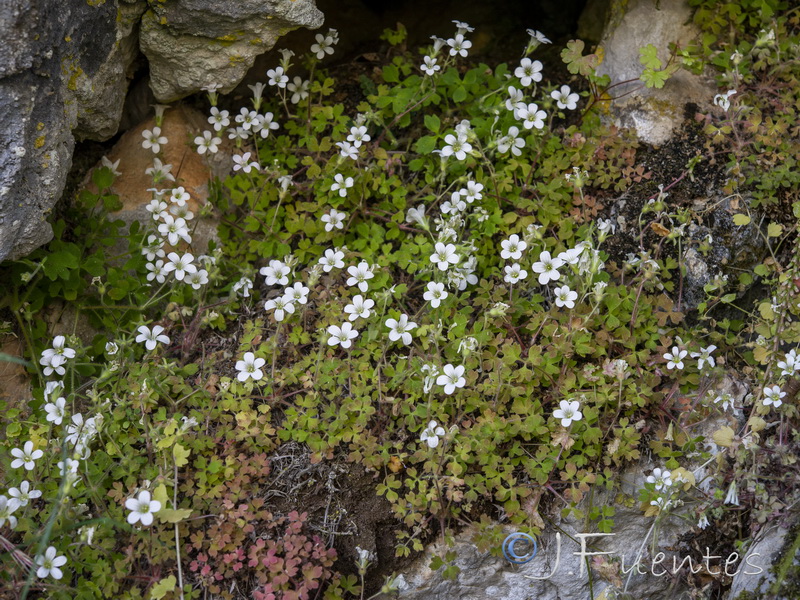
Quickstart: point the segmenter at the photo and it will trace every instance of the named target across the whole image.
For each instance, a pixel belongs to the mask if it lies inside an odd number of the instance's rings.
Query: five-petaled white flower
[[[371,136],[367,132],[367,127],[364,125],[355,125],[350,128],[350,132],[346,139],[353,144],[354,147],[359,148],[362,144],[371,140]]]
[[[35,461],[43,456],[43,451],[40,449],[34,449],[33,441],[26,441],[22,449],[16,447],[10,451],[11,455],[16,458],[9,464],[13,470],[24,466],[25,469],[29,471],[34,469],[35,465]]]
[[[542,63],[537,60],[532,62],[531,59],[526,57],[521,60],[520,66],[515,69],[514,75],[519,78],[522,86],[527,87],[533,82],[538,82],[542,80]]]
[[[274,316],[276,321],[280,322],[284,320],[287,313],[292,314],[295,312],[295,308],[293,300],[291,296],[286,295],[265,301],[265,310],[270,310],[274,311]]]
[[[54,579],[58,580],[63,577],[63,573],[60,567],[66,564],[67,558],[62,555],[57,555],[57,549],[53,546],[49,546],[46,550],[44,555],[37,555],[34,560],[35,563],[38,567],[36,572],[37,576],[42,579],[50,576]]]
[[[441,156],[446,157],[453,155],[459,160],[464,160],[467,154],[472,150],[472,146],[467,141],[467,137],[463,135],[457,135],[449,134],[445,136],[445,145],[441,151]]]
[[[195,137],[194,142],[197,147],[197,152],[200,154],[208,153],[213,154],[217,152],[222,141],[221,138],[215,136],[209,131],[204,131],[202,136]]]
[[[446,42],[450,48],[449,52],[450,56],[454,56],[459,55],[463,57],[466,57],[468,53],[468,49],[472,47],[472,42],[464,38],[464,35],[459,33],[453,38],[448,39]]]
[[[782,390],[778,385],[764,387],[764,393],[765,397],[762,403],[766,406],[773,405],[776,409],[782,405],[782,399],[788,394]]]
[[[210,110],[211,115],[208,119],[208,123],[212,125],[217,132],[221,131],[223,127],[228,127],[230,124],[229,112],[225,110],[220,111],[217,107],[212,107]]]
[[[578,421],[582,419],[582,413],[580,410],[580,404],[578,400],[571,401],[565,400],[561,400],[559,404],[559,408],[554,411],[553,415],[556,419],[560,419],[563,427],[569,427],[573,421]]]
[[[391,318],[387,319],[385,324],[389,329],[389,338],[391,342],[402,340],[403,345],[407,345],[411,344],[412,340],[411,330],[417,327],[416,322],[409,322],[407,314],[401,314],[398,320]]]
[[[151,130],[145,130],[141,133],[144,139],[141,146],[145,149],[151,149],[153,153],[157,154],[160,150],[162,145],[168,144],[167,138],[161,135],[161,131],[160,127],[155,127]]]
[[[427,285],[427,291],[422,295],[425,300],[430,302],[432,307],[436,308],[440,306],[442,300],[446,299],[449,294],[445,291],[445,287],[443,283],[429,282]]]
[[[580,96],[576,93],[573,93],[568,85],[562,85],[560,90],[554,90],[551,92],[551,96],[556,102],[558,108],[564,110],[562,109],[574,110],[577,106],[577,102]]]
[[[295,282],[293,286],[287,287],[284,291],[284,295],[292,300],[293,303],[305,305],[308,301],[309,288],[301,282]]]
[[[125,507],[132,512],[127,516],[127,522],[132,525],[140,521],[143,526],[148,526],[152,524],[154,514],[161,510],[162,506],[160,501],[152,500],[150,491],[145,490],[141,490],[137,497],[127,499],[125,503]]]
[[[515,126],[511,126],[508,131],[508,134],[498,139],[497,146],[499,152],[505,154],[510,150],[513,156],[520,156],[522,152],[521,148],[525,147],[526,143],[525,139],[519,137],[520,129]]]
[[[334,183],[331,184],[331,191],[336,192],[338,191],[340,197],[347,197],[347,190],[352,187],[353,187],[354,181],[353,177],[344,177],[342,174],[338,173],[334,176]],[[324,216],[323,219],[324,222]]]
[[[554,289],[555,301],[556,307],[565,307],[570,309],[574,308],[578,293],[571,290],[567,285]]]
[[[276,130],[280,127],[278,123],[274,121],[274,116],[272,112],[267,112],[262,115],[258,115],[257,119],[253,126],[253,131],[260,134],[262,138],[267,138],[272,130]]]
[[[262,379],[264,375],[262,368],[266,362],[265,358],[256,357],[253,352],[246,352],[241,360],[237,360],[235,367],[238,371],[237,379],[241,382],[245,382],[248,378],[257,381]]]
[[[335,143],[340,149],[340,154],[345,158],[349,158],[356,161],[359,157],[359,147],[347,141],[343,141]]]
[[[436,421],[430,421],[427,427],[421,434],[420,441],[426,443],[431,448],[436,448],[439,444],[439,438],[444,436],[446,434],[444,427],[438,426]]]
[[[504,277],[504,281],[513,285],[517,283],[522,280],[526,279],[528,274],[526,270],[522,269],[518,263],[514,263],[504,267],[505,276]]]
[[[341,326],[331,325],[327,329],[329,336],[327,343],[331,346],[339,345],[345,349],[350,348],[352,344],[352,340],[358,336],[358,331],[354,329],[350,322],[344,322]]]
[[[176,252],[170,252],[167,257],[169,260],[164,266],[164,270],[168,272],[173,272],[176,279],[180,281],[183,281],[187,274],[194,273],[197,271],[197,267],[193,264],[194,256],[189,253],[185,253],[179,256]]]
[[[667,470],[663,470],[659,468],[655,468],[650,476],[646,477],[646,482],[651,483],[655,485],[655,490],[659,491],[672,486],[671,472]]]
[[[309,86],[310,82],[307,80],[303,80],[300,76],[295,76],[291,82],[287,84],[287,90],[293,93],[290,98],[291,104],[297,104],[308,97],[309,93]]]
[[[423,64],[419,67],[427,76],[432,76],[442,68],[437,63],[437,58],[429,56],[425,56],[423,60]]]
[[[277,86],[280,88],[285,88],[289,80],[288,76],[285,75],[283,67],[280,66],[275,69],[269,69],[266,74],[267,74],[268,80],[269,85],[273,86]]]
[[[324,256],[319,259],[319,264],[322,265],[324,272],[328,273],[335,268],[343,268],[344,264],[343,260],[344,256],[344,252],[337,249],[326,249]]]
[[[781,376],[793,376],[800,368],[800,362],[797,357],[796,350],[792,349],[789,353],[785,354],[784,360],[777,363],[777,367],[781,369]]]
[[[554,281],[560,279],[560,274],[558,270],[564,263],[562,259],[557,257],[552,257],[549,251],[543,251],[539,256],[539,260],[532,265],[532,270],[539,275],[538,280],[541,285],[546,285],[550,280]]]
[[[523,240],[521,240],[517,234],[512,234],[508,239],[501,242],[501,258],[505,259],[520,260],[522,253],[527,247],[527,243]]]
[[[738,92],[735,90],[729,90],[724,94],[718,94],[714,96],[713,103],[721,108],[726,112],[730,109],[730,97]]]
[[[705,348],[701,348],[700,352],[692,352],[690,357],[698,359],[698,369],[702,371],[706,363],[711,367],[715,367],[715,360],[712,354],[717,348],[716,346],[712,344]]]
[[[539,110],[537,103],[531,103],[529,104],[520,104],[515,111],[515,117],[523,122],[523,126],[527,129],[536,128],[541,130],[544,126],[544,120],[547,116],[544,110]]]
[[[288,275],[291,270],[289,266],[278,260],[272,259],[267,266],[263,267],[258,272],[265,277],[265,282],[267,286],[280,285],[284,286],[288,284]]]
[[[455,366],[451,364],[446,364],[443,368],[443,373],[437,377],[436,384],[444,387],[444,393],[451,396],[457,388],[463,388],[466,383],[466,378],[464,377],[465,369],[464,365]]]
[[[31,488],[30,481],[25,480],[20,483],[20,488],[10,488],[8,492],[11,499],[16,501],[21,508],[27,506],[30,500],[38,498],[42,496],[42,491]]]
[[[663,357],[667,361],[667,367],[670,371],[675,368],[681,371],[684,367],[683,358],[687,357],[688,351],[680,349],[676,346],[673,346],[672,351],[664,354]]]
[[[323,34],[315,34],[316,43],[311,45],[310,50],[319,60],[324,59],[326,54],[331,55],[334,53],[333,45],[337,43],[337,39],[335,30],[330,30],[328,34],[324,36]]]
[[[508,86],[508,92],[509,96],[506,100],[505,105],[508,110],[513,112],[522,105],[524,105],[524,95],[522,90],[517,88],[513,86]]]
[[[348,267],[347,271],[350,276],[345,283],[350,287],[357,286],[361,292],[366,292],[368,289],[368,280],[374,278],[374,274],[367,262],[363,261],[357,266],[352,266]]]
[[[333,229],[343,229],[347,214],[336,210],[337,209],[331,209],[330,213],[322,215],[321,220],[325,225],[325,231],[328,232],[333,231]]]
[[[53,423],[55,425],[60,425],[62,422],[66,412],[66,401],[64,397],[60,397],[51,402],[47,403],[44,408],[47,415],[46,420]]]
[[[456,252],[456,247],[452,244],[445,244],[442,242],[437,242],[434,248],[435,252],[430,257],[430,261],[435,264],[440,270],[444,271],[448,269],[450,265],[454,265],[458,263],[460,259]]]
[[[233,285],[232,290],[235,293],[241,293],[242,297],[250,297],[250,291],[253,287],[253,282],[249,277],[243,276]]]
[[[135,341],[138,343],[144,342],[147,350],[152,351],[158,343],[170,344],[170,338],[163,334],[164,328],[159,325],[154,325],[152,330],[147,326],[143,325],[136,328],[139,333]]]
[[[162,213],[161,217],[164,221],[158,225],[158,229],[159,233],[168,240],[169,244],[173,246],[177,245],[181,239],[190,244],[192,239],[189,233],[188,225],[184,219],[179,217],[177,219],[170,214]]]
[[[351,303],[344,307],[344,312],[347,314],[350,321],[354,321],[359,318],[368,318],[371,314],[371,309],[374,307],[375,303],[372,299],[366,299],[360,294],[353,297]]]

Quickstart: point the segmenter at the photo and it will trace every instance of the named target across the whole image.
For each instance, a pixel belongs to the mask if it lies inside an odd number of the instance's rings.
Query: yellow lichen
[[[44,146],[45,140],[45,135],[40,135],[34,142],[34,147],[37,149],[42,148],[40,147]]]

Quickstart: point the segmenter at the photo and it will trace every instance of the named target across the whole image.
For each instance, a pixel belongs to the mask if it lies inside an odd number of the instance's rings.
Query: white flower
[[[358,331],[354,329],[350,322],[345,322],[340,326],[332,325],[327,328],[329,336],[327,344],[331,346],[341,345],[341,347],[347,349],[352,345],[352,340],[358,336]]]
[[[544,126],[544,120],[547,116],[544,110],[539,110],[537,103],[531,103],[526,105],[522,103],[515,111],[515,117],[518,119],[523,121],[523,126],[527,129],[536,128],[541,130]]]
[[[248,378],[257,381],[262,379],[264,375],[262,369],[266,362],[265,358],[256,358],[253,352],[246,352],[244,355],[242,360],[237,361],[235,367],[238,372],[237,379],[241,382],[245,382]]]
[[[122,172],[116,171],[120,163],[120,159],[119,159],[112,163],[108,157],[102,155],[101,159],[101,163],[104,167],[109,168],[113,175],[120,176]]]
[[[451,364],[446,364],[443,368],[443,373],[437,377],[436,384],[444,387],[444,393],[451,396],[457,388],[463,388],[466,383],[466,378],[464,377],[465,369],[464,365],[454,366]]]
[[[427,285],[427,291],[423,294],[423,298],[431,303],[431,307],[436,308],[440,306],[442,300],[446,299],[449,294],[445,290],[444,283],[430,282]]]
[[[39,449],[34,450],[34,446],[32,441],[26,441],[22,449],[15,448],[10,451],[11,455],[16,458],[10,464],[11,469],[16,469],[24,466],[25,470],[32,471],[35,467],[35,461],[43,456],[43,451]]]
[[[576,93],[572,93],[568,85],[562,85],[560,90],[555,90],[551,92],[551,97],[556,101],[558,109],[562,109],[574,110],[577,106],[577,102],[580,96]]]
[[[800,362],[797,357],[796,350],[793,349],[788,353],[785,356],[784,360],[777,363],[778,368],[782,369],[781,376],[793,376],[800,368]]]
[[[469,179],[465,189],[460,190],[460,195],[463,196],[468,204],[472,204],[476,200],[482,199],[482,191],[484,188],[483,184],[470,180]]]
[[[436,448],[439,444],[439,438],[445,436],[445,430],[442,426],[437,426],[437,421],[430,421],[425,430],[421,433],[420,440],[421,442],[425,442],[431,448]]]
[[[7,521],[11,529],[15,528],[17,524],[17,518],[12,514],[21,506],[17,498],[8,498],[4,495],[0,495],[0,527],[3,527]]]
[[[527,247],[527,243],[519,238],[518,234],[513,234],[508,239],[501,242],[501,258],[505,259],[520,260],[522,253]]]
[[[235,116],[235,122],[240,124],[241,128],[246,131],[250,131],[253,126],[257,121],[258,117],[257,111],[242,107],[239,114]]]
[[[180,206],[184,206],[189,199],[190,201],[190,196],[183,186],[179,186],[170,191],[170,201]]]
[[[729,406],[732,407],[734,406],[734,400],[732,396],[727,393],[723,393],[725,394],[718,395],[712,400],[716,404],[722,404],[723,411],[727,411]]]
[[[541,285],[546,285],[550,280],[554,281],[560,279],[560,274],[557,270],[564,264],[563,260],[557,257],[552,257],[548,251],[543,251],[539,256],[539,260],[532,265],[532,270],[539,275],[538,280]]]
[[[322,265],[324,272],[328,273],[335,268],[343,268],[344,264],[343,260],[344,256],[344,252],[336,249],[326,249],[324,256],[319,259],[319,264]]]
[[[445,145],[441,151],[441,156],[446,157],[453,155],[459,160],[464,160],[467,154],[472,150],[472,146],[467,142],[467,138],[464,136],[456,136],[452,134],[445,135]]]
[[[726,495],[724,502],[724,504],[730,504],[738,506],[739,502],[737,491],[737,484],[735,479],[731,483]]]
[[[224,127],[228,127],[230,124],[229,112],[225,110],[220,111],[217,107],[212,107],[210,110],[211,115],[208,119],[208,123],[214,127],[215,131],[219,132]]]
[[[154,154],[157,154],[160,150],[162,145],[168,144],[167,138],[161,135],[161,131],[160,127],[155,127],[151,130],[145,130],[141,133],[144,138],[141,146],[145,149],[151,149]]]
[[[475,31],[474,29],[464,22],[456,20],[451,21],[457,26],[458,33],[462,34]]]
[[[164,221],[158,225],[158,230],[161,235],[166,238],[170,245],[176,246],[182,238],[187,243],[191,243],[191,237],[189,233],[188,225],[184,219],[180,217],[176,218],[167,213],[162,213],[161,217]]]
[[[153,514],[161,510],[162,506],[160,501],[152,500],[150,492],[146,490],[142,490],[137,497],[127,499],[125,503],[125,507],[132,512],[127,516],[127,522],[132,525],[140,521],[143,526],[148,526],[152,524],[153,520]]]
[[[443,271],[447,270],[451,264],[454,265],[459,262],[459,257],[456,253],[456,247],[452,244],[445,244],[441,242],[437,242],[434,248],[435,252],[430,257],[431,262],[437,265],[438,268]]]
[[[442,68],[437,64],[437,59],[433,57],[429,56],[425,56],[423,60],[423,64],[419,67],[427,76],[432,76]]]
[[[316,43],[310,46],[310,51],[320,60],[325,58],[325,54],[332,55],[334,52],[333,46],[337,41],[334,35],[332,35],[330,31],[326,37],[321,34],[315,34]]]
[[[672,487],[671,472],[667,470],[663,470],[659,468],[655,468],[650,476],[646,477],[646,482],[654,484],[657,491],[667,488]]]
[[[422,204],[415,208],[409,208],[406,215],[406,223],[416,223],[426,229],[428,225],[425,215],[425,206]]]
[[[707,516],[704,512],[699,519],[697,525],[700,529],[705,530],[709,525],[709,521]]]
[[[149,235],[146,245],[142,247],[141,252],[148,261],[152,261],[157,257],[162,258],[166,255],[163,249],[164,240],[154,235]]]
[[[511,126],[508,131],[508,134],[498,139],[497,144],[498,151],[504,154],[510,150],[513,156],[520,156],[522,152],[521,148],[525,147],[526,143],[525,139],[519,137],[519,128],[515,126]]]
[[[367,134],[367,127],[363,125],[356,125],[350,128],[350,132],[346,139],[353,144],[354,148],[359,148],[362,144],[371,140],[371,136]]]
[[[533,82],[538,82],[542,80],[542,63],[538,61],[532,61],[528,58],[523,58],[520,63],[520,66],[515,69],[514,75],[519,78],[522,86],[527,87]]]
[[[698,369],[702,371],[706,362],[711,368],[715,367],[715,359],[711,354],[718,348],[712,344],[705,348],[701,348],[700,352],[692,352],[690,357],[699,359],[698,362]]]
[[[337,173],[334,177],[334,182],[331,186],[331,191],[336,192],[338,191],[340,197],[347,197],[347,190],[352,187],[353,187],[354,181],[353,177],[349,177],[345,178],[342,174]],[[324,222],[324,216],[323,219]]]
[[[250,297],[250,291],[253,287],[253,282],[250,278],[243,276],[234,284],[232,289],[235,294],[240,292],[243,297]]]
[[[135,341],[138,343],[144,342],[147,350],[152,351],[156,346],[158,342],[166,344],[170,344],[170,338],[163,334],[164,328],[159,325],[154,325],[152,330],[152,332],[148,326],[141,325],[136,329],[139,333]]]
[[[29,481],[25,480],[20,483],[20,488],[10,488],[8,492],[12,499],[16,500],[16,501],[20,507],[27,506],[30,500],[38,498],[42,496],[42,492],[40,490],[32,489]]]
[[[359,157],[359,151],[358,147],[346,141],[345,141],[335,143],[340,149],[340,154],[345,158],[349,158],[356,161]]]
[[[776,408],[780,407],[782,403],[782,399],[786,396],[786,392],[783,392],[778,385],[772,385],[774,386],[764,388],[765,398],[762,403],[766,406],[772,405]]]
[[[735,90],[729,90],[724,94],[718,94],[714,96],[713,103],[722,108],[726,112],[730,109],[730,97],[738,92]]]
[[[569,309],[574,308],[578,293],[572,290],[567,286],[565,285],[554,290],[555,300],[556,307],[565,307]]]
[[[284,74],[284,69],[280,66],[275,69],[271,69],[267,71],[268,81],[269,85],[273,86],[277,86],[280,88],[285,88],[289,80],[288,76]]]
[[[580,410],[580,404],[577,400],[571,401],[565,400],[561,400],[559,404],[559,408],[554,411],[553,415],[556,419],[560,419],[563,427],[569,427],[573,421],[578,421],[582,419],[582,414]]]
[[[531,41],[535,41],[539,44],[549,44],[552,42],[540,32],[536,30],[531,29],[527,29],[526,32],[530,35],[532,39]]]
[[[391,318],[386,320],[385,324],[389,329],[389,338],[391,342],[402,340],[403,345],[411,345],[412,339],[411,330],[417,327],[416,322],[409,322],[407,314],[401,314],[398,320]]]
[[[50,576],[54,579],[58,580],[63,577],[63,571],[59,568],[66,564],[67,558],[62,555],[57,555],[57,549],[53,546],[49,546],[46,550],[44,555],[36,555],[34,561],[38,567],[36,572],[37,576],[42,579]]]
[[[202,136],[195,137],[194,142],[197,147],[197,152],[202,155],[206,152],[213,154],[217,152],[222,141],[221,138],[215,136],[209,131],[204,131]]]
[[[278,123],[274,121],[274,116],[272,112],[267,112],[262,115],[258,115],[256,121],[253,125],[253,131],[259,133],[262,138],[267,138],[272,130],[276,130],[280,127]]]
[[[361,292],[366,292],[368,289],[368,280],[373,278],[374,275],[368,263],[363,261],[357,266],[352,266],[348,267],[347,271],[350,276],[345,283],[349,286],[357,286]]]
[[[260,170],[260,165],[256,162],[250,162],[251,152],[246,152],[241,155],[233,155],[232,159],[234,163],[233,171],[241,170],[248,175],[253,169]]]
[[[265,282],[267,286],[278,285],[284,286],[288,284],[288,275],[291,270],[289,266],[278,260],[270,260],[269,265],[261,268],[258,272],[265,277]]]
[[[471,41],[465,39],[463,35],[459,33],[453,38],[448,39],[446,42],[450,48],[449,55],[454,56],[459,55],[463,57],[467,57],[468,50],[472,45]]]
[[[164,266],[164,270],[168,272],[174,272],[174,275],[177,280],[182,281],[187,274],[197,272],[197,267],[193,264],[194,258],[193,254],[185,253],[179,256],[176,252],[172,252],[166,257],[170,260]]]
[[[200,289],[202,286],[208,284],[208,272],[204,269],[199,269],[199,270],[192,272],[187,273],[183,281],[188,285],[191,285],[192,288],[196,290]]]
[[[275,319],[276,321],[280,322],[285,319],[286,313],[293,314],[295,311],[294,303],[291,297],[285,295],[283,296],[272,299],[265,302],[265,310],[273,310]]]
[[[524,98],[523,91],[518,89],[513,86],[509,86],[508,89],[509,98],[506,101],[505,105],[508,110],[514,112],[520,105],[524,105]]]
[[[293,286],[289,287],[284,290],[284,296],[290,298],[293,303],[305,305],[308,301],[309,288],[305,286],[302,282],[295,282]]]
[[[64,397],[59,397],[54,402],[50,402],[45,405],[45,411],[47,414],[46,420],[53,423],[55,425],[59,425],[61,424],[66,413],[66,401]]]
[[[504,267],[505,274],[504,281],[513,285],[517,283],[522,280],[526,279],[528,274],[526,270],[521,269],[521,266],[517,263],[513,263],[512,265],[508,265]]]
[[[664,354],[663,358],[668,361],[666,367],[671,370],[676,367],[679,371],[684,368],[683,358],[687,356],[688,352],[680,349],[676,346],[673,346],[672,351]]]
[[[300,76],[295,76],[291,82],[287,84],[287,90],[293,93],[290,98],[291,104],[297,104],[308,97],[309,93],[308,91],[310,82],[307,80],[302,80]]]
[[[371,314],[371,309],[374,307],[375,303],[372,299],[366,299],[360,294],[353,297],[351,303],[344,307],[344,312],[349,315],[349,320],[354,321],[358,318],[368,318]]]
[[[73,349],[66,346],[66,338],[62,335],[58,335],[53,339],[52,348],[44,350],[42,353],[42,357],[62,356],[65,359],[70,359],[76,357],[76,351]]]

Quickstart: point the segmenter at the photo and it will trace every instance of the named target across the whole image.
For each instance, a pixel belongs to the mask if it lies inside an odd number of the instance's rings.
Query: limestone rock
[[[638,79],[644,69],[639,60],[639,49],[652,43],[658,50],[659,57],[665,64],[669,56],[669,43],[675,43],[684,46],[699,33],[691,23],[692,9],[685,0],[664,1],[654,0],[612,0],[609,12],[609,20],[600,44],[604,52],[604,60],[598,70],[599,74],[609,74],[613,83]],[[615,87],[612,95],[617,96],[633,92],[612,103],[613,115],[619,125],[635,129],[639,138],[646,143],[658,146],[668,141],[682,121],[685,105],[691,102],[701,106],[708,105],[717,91],[712,79],[679,69],[661,89],[647,88],[639,81]]]
[[[151,87],[159,102],[169,102],[199,91],[208,84],[218,84],[223,92],[230,92],[252,66],[256,56],[272,48],[279,37],[298,27],[319,28],[324,18],[312,0],[244,0],[222,3],[209,0],[166,0],[162,2],[152,3],[142,19],[140,39],[141,47],[150,64]]]
[[[53,0],[13,0],[0,10],[0,32],[3,42],[0,52],[0,113],[4,116],[0,128],[0,260],[21,257],[48,241],[53,234],[45,218],[62,193],[75,144],[73,132],[82,137],[104,139],[115,134],[127,87],[126,70],[132,55],[134,25],[145,4],[144,0],[119,4],[114,0],[64,3]]]

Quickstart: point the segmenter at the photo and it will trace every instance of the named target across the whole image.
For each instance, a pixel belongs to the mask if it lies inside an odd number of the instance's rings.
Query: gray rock
[[[781,553],[790,542],[791,538],[787,539],[789,531],[778,524],[770,523],[759,534],[745,556],[745,561],[749,558],[752,563],[764,568],[763,573],[756,573],[756,568],[742,569],[733,579],[729,596],[730,600],[736,600],[744,592],[750,592],[765,598],[770,596],[761,596],[769,591],[770,586],[775,580],[775,576],[768,567],[774,565],[778,562]],[[795,564],[800,563],[800,559],[796,557]]]
[[[639,60],[639,49],[652,43],[659,51],[658,56],[665,64],[669,56],[669,44],[675,42],[684,47],[699,33],[691,23],[692,9],[685,0],[662,1],[658,0],[611,0],[607,15],[608,21],[601,43],[605,57],[598,70],[599,74],[609,74],[613,83],[638,79],[644,69]],[[691,102],[704,106],[710,103],[717,91],[712,79],[678,70],[662,89],[645,88],[639,80],[613,88],[613,96],[624,96],[612,103],[612,114],[619,125],[635,129],[639,138],[646,143],[658,146],[668,141],[683,120],[684,105]]]
[[[218,84],[225,93],[231,91],[245,75],[258,55],[272,48],[279,37],[298,27],[319,28],[323,22],[323,15],[316,7],[313,0],[244,0],[222,3],[209,0],[167,0],[153,4],[143,17],[140,38],[141,47],[150,64],[151,87],[158,101],[169,102],[199,91],[208,84]]]
[[[51,239],[53,233],[45,218],[62,193],[69,168],[75,141],[73,130],[80,136],[104,139],[114,134],[124,100],[126,83],[124,62],[132,56],[130,39],[133,31],[132,23],[144,7],[144,0],[118,8],[116,2],[57,2],[53,0],[15,0],[0,11],[0,35],[4,41],[0,53],[0,112],[4,117],[0,127],[0,260],[20,258]]]

